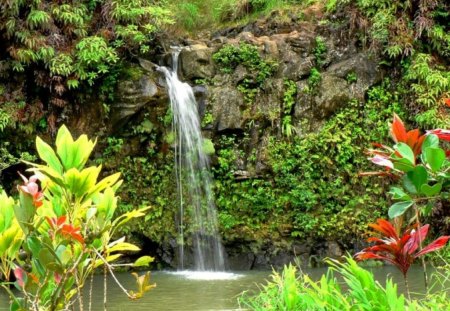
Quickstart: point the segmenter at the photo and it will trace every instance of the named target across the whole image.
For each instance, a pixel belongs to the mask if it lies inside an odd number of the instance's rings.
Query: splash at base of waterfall
[[[207,271],[203,271],[183,270],[185,271],[168,272],[171,274],[181,276],[187,279],[192,280],[236,280],[244,276],[244,275],[233,273],[221,272]]]

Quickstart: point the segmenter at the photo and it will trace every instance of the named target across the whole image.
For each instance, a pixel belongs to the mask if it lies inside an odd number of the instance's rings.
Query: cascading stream
[[[179,269],[185,269],[185,229],[188,221],[192,234],[192,238],[194,254],[195,270],[202,271],[223,271],[225,267],[223,248],[218,231],[217,216],[212,188],[208,157],[203,151],[203,139],[201,131],[197,105],[192,88],[186,83],[179,80],[177,73],[179,49],[172,54],[173,64],[173,70],[161,66],[159,70],[164,73],[168,89],[173,117],[172,128],[175,138],[175,165],[177,178],[178,194],[180,202],[179,231],[180,237],[179,258],[180,256]]]

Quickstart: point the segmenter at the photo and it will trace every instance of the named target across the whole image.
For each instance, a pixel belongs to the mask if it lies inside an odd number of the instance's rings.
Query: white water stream
[[[217,216],[212,189],[208,157],[203,151],[203,138],[201,133],[200,122],[197,105],[192,88],[186,83],[179,80],[177,72],[178,68],[179,49],[172,54],[173,62],[173,70],[165,67],[158,68],[164,73],[168,89],[173,117],[172,130],[175,137],[175,163],[180,204],[179,231],[180,236],[179,259],[179,269],[186,269],[185,258],[186,231],[192,232],[192,242],[194,254],[195,270],[200,271],[223,271],[225,268],[223,248],[218,231]],[[189,226],[189,230],[185,229]]]

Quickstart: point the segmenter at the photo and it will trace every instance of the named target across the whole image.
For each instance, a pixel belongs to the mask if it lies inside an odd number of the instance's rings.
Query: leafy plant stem
[[[422,244],[421,229],[420,231],[421,226],[419,212],[418,208],[416,204],[414,204],[415,215],[416,217],[416,222],[418,230],[419,246],[419,250],[421,251],[423,247]],[[423,267],[424,279],[425,291],[428,292],[428,279],[426,269],[426,264],[425,259],[422,255],[421,259],[422,267]]]
[[[83,292],[82,286],[80,284],[79,278],[77,274],[75,272],[75,277],[77,285],[77,294],[79,306],[79,310],[82,311],[84,310],[83,301],[83,295],[82,290]]]
[[[104,307],[104,311],[107,311],[107,268],[105,264],[104,266],[103,272],[104,274],[104,302],[103,300]]]
[[[90,281],[89,298],[89,311],[93,310],[92,309],[92,298],[93,286],[93,282],[94,276],[92,273],[90,277]]]
[[[405,276],[404,274],[404,279],[405,289],[409,300],[411,300],[410,292],[409,288],[409,284],[407,278],[406,274]]]
[[[122,285],[116,277],[114,273],[113,272],[113,268],[107,261],[98,251],[94,249],[95,252],[103,262],[105,266],[108,270],[116,283],[122,291],[126,294],[128,298],[132,299],[136,298],[129,294],[129,293]],[[106,290],[105,291],[106,293]]]

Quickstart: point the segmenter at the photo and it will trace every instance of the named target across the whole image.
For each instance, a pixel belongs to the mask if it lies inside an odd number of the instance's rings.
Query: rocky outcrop
[[[143,107],[152,102],[158,101],[161,96],[166,97],[166,93],[164,89],[162,89],[158,74],[154,65],[147,61],[141,61],[141,66],[131,65],[128,70],[132,70],[133,74],[128,75],[121,80],[118,84],[116,93],[115,95],[116,99],[111,108],[111,115],[110,117],[112,129],[122,127],[128,120],[128,119],[140,111]]]
[[[264,24],[258,23],[216,34],[211,38],[192,41],[180,51],[178,75],[194,87],[201,118],[209,120],[203,124],[205,136],[217,145],[221,136],[233,135],[233,145],[228,147],[235,157],[235,171],[230,174],[237,182],[261,178],[271,172],[267,148],[271,138],[280,138],[284,121],[287,117],[293,128],[293,135],[303,135],[310,131],[317,131],[324,122],[354,100],[363,103],[368,88],[380,82],[382,75],[376,56],[358,48],[357,41],[349,35],[347,23],[321,26],[316,23],[294,21],[280,25],[268,22]],[[326,241],[310,238],[300,242],[292,237],[288,228],[276,238],[284,245],[275,245],[268,241],[243,241],[232,237],[225,241],[228,257],[229,268],[234,270],[265,269],[281,266],[298,259],[305,264],[315,265],[324,257],[339,257],[351,246],[335,241]],[[120,128],[131,118],[146,114],[152,123],[166,128],[160,130],[160,137],[170,137],[169,131],[160,120],[170,114],[163,78],[156,65],[148,60],[140,59],[138,65],[132,65],[134,73],[119,83],[116,96],[117,100],[111,108],[112,129]],[[240,46],[243,42],[256,46],[260,56],[270,64],[275,64],[274,69],[261,80],[257,81],[258,74],[256,69],[242,62],[226,72],[213,59],[213,55],[226,45]],[[152,246],[153,254],[166,266],[175,267],[176,255],[176,242]],[[297,86],[292,98],[286,99],[287,85]],[[157,58],[169,64],[169,55],[161,55]],[[171,143],[165,140],[160,148],[164,152]],[[212,160],[219,161],[213,155]]]

